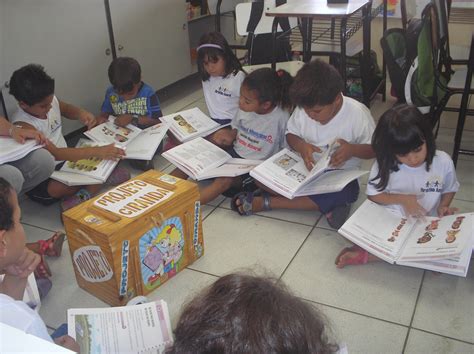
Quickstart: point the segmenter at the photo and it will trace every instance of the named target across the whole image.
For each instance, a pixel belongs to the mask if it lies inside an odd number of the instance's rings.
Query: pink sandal
[[[53,234],[53,236],[46,240],[42,240],[36,241],[39,247],[38,254],[53,257],[59,257],[62,252],[62,248],[65,238],[66,234],[64,232],[58,231]]]
[[[343,268],[347,265],[362,265],[368,263],[368,252],[360,247],[355,245],[353,246],[344,248],[338,255],[335,261],[337,268]],[[353,257],[341,260],[342,257],[348,253],[356,253]]]

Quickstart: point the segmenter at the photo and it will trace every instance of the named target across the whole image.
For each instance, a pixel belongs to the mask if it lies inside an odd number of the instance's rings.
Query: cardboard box
[[[148,294],[203,255],[203,240],[198,186],[195,183],[172,177],[154,170],[150,170],[108,191],[65,212],[63,218],[76,277],[79,286],[100,299],[112,305],[123,305],[134,296]]]

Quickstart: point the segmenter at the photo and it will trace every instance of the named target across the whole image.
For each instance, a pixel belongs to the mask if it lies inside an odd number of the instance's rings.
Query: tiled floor
[[[329,317],[334,335],[339,341],[347,343],[350,353],[474,353],[474,270],[465,278],[435,274],[417,269],[380,263],[338,270],[334,265],[334,258],[341,248],[350,243],[329,227],[324,217],[314,212],[278,211],[261,213],[247,218],[240,217],[229,209],[229,200],[222,197],[202,208],[206,255],[151,294],[150,298],[163,298],[169,305],[173,324],[175,324],[182,304],[192,298],[195,293],[222,275],[236,270],[251,271],[261,274],[270,274],[281,279],[300,297],[317,307]],[[77,307],[96,307],[108,306],[77,286],[67,245],[63,257],[48,260],[53,272],[53,288],[43,303],[41,314],[48,326],[54,328],[66,321],[66,309]],[[51,231],[61,228],[58,206],[42,207],[22,198],[23,222],[30,241],[47,237]],[[207,112],[199,83],[192,82],[168,94],[163,101],[164,112],[168,113],[196,106]],[[458,177],[462,186],[453,204],[463,211],[474,211],[474,182],[473,177],[474,159],[462,156],[458,165]],[[453,129],[441,128],[438,140],[440,147],[451,153]],[[376,118],[393,102],[383,103],[379,100],[373,103],[372,112]],[[158,169],[170,171],[173,167],[159,156],[155,164]],[[467,132],[465,141],[473,147],[474,134]],[[361,194],[357,206],[364,200]]]

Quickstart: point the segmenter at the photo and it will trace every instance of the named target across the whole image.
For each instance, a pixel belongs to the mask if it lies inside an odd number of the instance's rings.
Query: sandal
[[[368,263],[368,252],[358,246],[354,245],[354,246],[344,248],[338,255],[335,261],[337,268],[342,268],[348,265],[362,265]],[[347,253],[356,253],[356,255],[350,258],[342,259]]]
[[[53,236],[46,240],[41,240],[37,241],[39,248],[36,252],[41,255],[45,255],[51,257],[59,257],[62,252],[62,248],[65,238],[66,234],[62,231],[58,231],[53,234]]]
[[[253,200],[257,193],[249,192],[241,192],[233,197],[231,201],[231,209],[237,212],[242,216],[249,216],[253,214]],[[268,211],[272,210],[270,205],[270,201],[271,195],[267,192],[263,191],[260,196],[263,200],[262,211]],[[237,200],[241,203],[237,206]]]
[[[51,271],[43,256],[41,256],[41,260],[34,272],[35,278],[38,279],[42,279],[51,277],[52,275]]]
[[[239,213],[239,215],[244,216],[249,216],[253,214],[253,204],[254,194],[251,192],[243,192],[236,194],[231,200],[231,209]],[[239,200],[240,204],[238,205],[236,204],[237,200]]]

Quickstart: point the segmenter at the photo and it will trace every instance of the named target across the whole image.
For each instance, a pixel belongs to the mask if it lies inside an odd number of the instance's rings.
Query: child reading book
[[[0,284],[0,322],[51,342],[53,341],[49,335],[45,324],[36,312],[21,300],[25,291],[28,276],[36,269],[40,262],[40,256],[25,248],[25,233],[20,220],[21,214],[16,193],[7,181],[0,177],[0,273],[4,274],[3,280]],[[79,349],[74,340],[68,336],[57,337],[55,343],[75,351]],[[21,349],[21,343],[18,343],[18,348]]]
[[[351,98],[343,96],[342,92],[344,84],[337,70],[332,66],[320,60],[316,60],[304,65],[298,72],[290,89],[291,100],[297,107],[290,118],[287,126],[286,139],[289,146],[301,155],[308,170],[311,170],[315,162],[314,153],[321,155],[336,139],[339,146],[331,157],[330,166],[345,169],[357,169],[361,163],[361,159],[367,159],[372,158],[374,154],[370,145],[370,141],[375,124],[369,110],[362,104]],[[288,199],[261,185],[266,191],[259,195],[249,192],[243,192],[236,196],[234,206],[240,215],[249,215],[258,211],[284,208],[289,209],[317,210],[326,215],[329,225],[334,228],[339,228],[348,217],[351,204],[357,200],[359,189],[358,181],[354,180],[345,186],[341,191],[337,192],[296,197],[292,199]],[[299,174],[294,174],[293,178],[299,178]]]
[[[123,158],[125,152],[112,144],[98,147],[78,148],[68,148],[62,133],[61,114],[70,119],[76,119],[91,127],[96,123],[94,116],[89,112],[57,99],[54,93],[54,80],[44,70],[42,66],[35,64],[29,64],[15,71],[10,80],[10,92],[18,102],[18,109],[12,117],[13,122],[26,128],[35,129],[42,132],[48,140],[45,148],[56,158],[58,168],[63,160],[75,161],[92,157],[117,160]],[[63,211],[75,206],[88,199],[100,190],[101,185],[68,186],[55,180],[48,179],[26,194],[32,199],[46,205],[53,203],[62,197],[61,207]],[[116,168],[109,178],[108,183],[113,184],[119,184],[129,179],[130,175],[128,171],[122,168]]]
[[[181,314],[174,332],[175,338],[173,346],[167,350],[167,354],[182,353],[230,353],[338,353],[339,346],[330,341],[327,320],[314,307],[291,294],[277,279],[240,274],[230,274],[220,278],[196,297],[186,306]]]
[[[435,140],[431,129],[427,121],[415,107],[403,104],[392,108],[383,114],[378,123],[372,139],[372,145],[376,155],[376,161],[371,170],[367,187],[367,193],[369,200],[395,210],[408,217],[422,218],[426,215],[442,217],[447,215],[451,215],[456,211],[450,205],[459,187],[453,162],[445,152],[436,150]],[[377,258],[358,246],[354,246],[343,249],[336,259],[337,268],[342,268],[346,265],[355,265],[364,264]],[[446,243],[454,241],[447,238]]]
[[[99,123],[105,123],[110,115],[116,116],[115,123],[119,126],[124,127],[129,124],[133,124],[139,128],[144,129],[160,122],[158,118],[162,116],[159,99],[154,89],[142,81],[140,65],[136,59],[128,57],[120,57],[113,60],[109,66],[108,71],[108,75],[111,85],[106,92],[104,101],[102,105]],[[131,166],[145,171],[153,168],[153,164],[151,160],[131,160]]]
[[[285,70],[274,71],[268,67],[254,71],[245,78],[240,89],[239,111],[232,121],[232,129],[222,129],[216,137],[218,145],[233,145],[229,152],[234,157],[255,160],[264,160],[281,150],[285,142],[285,130],[292,106],[289,97],[289,88],[293,79]],[[236,177],[221,177],[214,179],[212,183],[201,189],[201,203],[206,204],[231,187],[240,189],[244,180],[249,178],[248,174]]]

